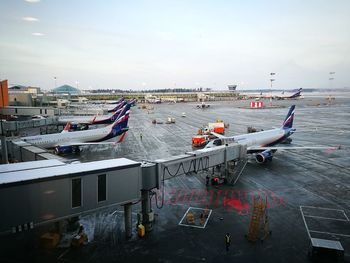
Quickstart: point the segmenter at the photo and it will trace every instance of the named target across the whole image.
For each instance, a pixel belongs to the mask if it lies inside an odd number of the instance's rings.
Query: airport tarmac
[[[140,240],[137,236],[135,227],[131,240],[124,240],[123,209],[118,207],[95,214],[82,216],[80,221],[84,226],[89,238],[88,244],[78,249],[63,246],[49,251],[39,247],[39,235],[45,228],[40,228],[27,232],[0,237],[0,262],[194,262],[308,262],[307,253],[309,245],[308,229],[312,237],[339,240],[345,249],[346,261],[350,260],[350,166],[349,159],[350,139],[350,98],[338,98],[329,105],[324,98],[307,98],[303,100],[291,101],[272,101],[276,108],[258,109],[241,108],[249,105],[249,101],[209,102],[211,106],[205,109],[197,109],[195,103],[186,103],[153,105],[155,110],[133,108],[129,123],[130,129],[123,143],[115,147],[84,147],[81,153],[65,156],[66,158],[77,159],[83,162],[113,158],[124,157],[139,161],[156,159],[179,154],[192,150],[191,138],[201,126],[219,119],[231,125],[226,131],[226,135],[245,133],[248,126],[253,126],[259,129],[267,129],[281,125],[291,104],[296,104],[294,127],[298,130],[292,136],[293,144],[308,146],[318,145],[331,146],[342,145],[343,149],[336,151],[321,151],[317,150],[297,152],[277,152],[272,162],[265,165],[258,165],[253,158],[248,163],[240,179],[235,186],[222,185],[215,187],[205,185],[205,173],[178,177],[165,181],[165,196],[163,209],[158,209],[153,199],[152,207],[156,214],[153,231]],[[268,203],[269,228],[273,233],[262,242],[250,243],[245,239],[250,221],[253,198],[259,196]],[[194,228],[180,224],[188,209],[206,208],[213,210],[204,228]],[[229,252],[225,251],[224,236],[228,231],[231,235],[232,240]],[[133,208],[133,219],[136,225],[136,213],[141,209],[138,203]],[[176,124],[165,124],[167,117],[175,118]],[[164,124],[152,124],[152,119],[161,120]],[[187,117],[180,117],[184,111]]]

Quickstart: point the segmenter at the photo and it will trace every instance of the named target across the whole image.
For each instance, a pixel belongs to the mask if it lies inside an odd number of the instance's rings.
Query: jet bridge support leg
[[[7,146],[6,137],[3,135],[1,135],[1,142],[2,148],[1,146],[2,152],[2,162],[3,164],[7,164],[8,162],[8,157]]]
[[[132,234],[132,204],[130,203],[124,205],[124,211],[125,229],[125,234],[127,239],[131,238]]]
[[[150,192],[147,190],[141,190],[142,200],[142,223],[145,227],[145,230],[148,232],[152,230],[153,226],[153,221],[154,215],[151,209]]]

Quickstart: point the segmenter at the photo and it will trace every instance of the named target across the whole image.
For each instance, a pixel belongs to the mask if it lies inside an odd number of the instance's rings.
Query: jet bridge
[[[162,189],[164,195],[164,181],[173,177],[185,174],[196,173],[202,171],[206,171],[212,167],[220,166],[222,171],[222,175],[226,178],[227,182],[234,184],[238,179],[245,164],[246,150],[246,145],[234,143],[220,146],[193,151],[188,152],[184,154],[167,158],[155,160],[155,161],[142,165],[142,212],[139,216],[139,220],[145,225],[147,231],[152,230],[153,213],[151,210],[150,198],[151,190],[155,188]],[[163,203],[160,206],[162,207]]]
[[[114,205],[124,205],[126,212],[126,229],[131,228],[131,204],[140,199],[141,177],[141,170],[140,163],[124,158],[92,162],[88,163],[66,164],[57,160],[36,161],[18,164],[8,164],[0,166],[0,209],[1,213],[0,222],[0,232],[20,232],[45,223],[53,222],[91,212]]]
[[[184,154],[141,164],[125,158],[74,164],[67,164],[57,160],[36,161],[18,164],[8,164],[0,166],[0,232],[20,232],[45,223],[54,222],[92,212],[115,205],[124,205],[124,211],[126,236],[130,237],[132,233],[131,210],[133,203],[142,200],[142,211],[139,215],[139,221],[143,223],[148,231],[152,229],[153,215],[150,203],[150,196],[155,188],[164,190],[164,180],[184,174],[195,173],[220,165],[223,169],[223,174],[228,178],[233,175],[230,164],[238,162],[246,155],[246,146],[234,143],[228,145],[188,152]]]

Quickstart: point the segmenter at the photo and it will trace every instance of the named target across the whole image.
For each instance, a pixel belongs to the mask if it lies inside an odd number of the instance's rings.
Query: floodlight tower
[[[272,106],[272,93],[273,81],[274,81],[276,80],[272,77],[276,75],[276,73],[272,72],[270,74],[270,106]]]
[[[329,72],[329,86],[330,84],[329,88],[332,89],[333,87],[333,82],[335,78],[334,79],[335,72]]]

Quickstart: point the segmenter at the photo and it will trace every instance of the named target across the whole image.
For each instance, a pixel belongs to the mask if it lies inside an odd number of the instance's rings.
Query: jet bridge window
[[[104,174],[102,175],[98,175],[98,202],[105,201],[106,199],[106,175]]]
[[[80,207],[81,206],[82,196],[82,191],[81,178],[76,178],[72,179],[72,208]]]

